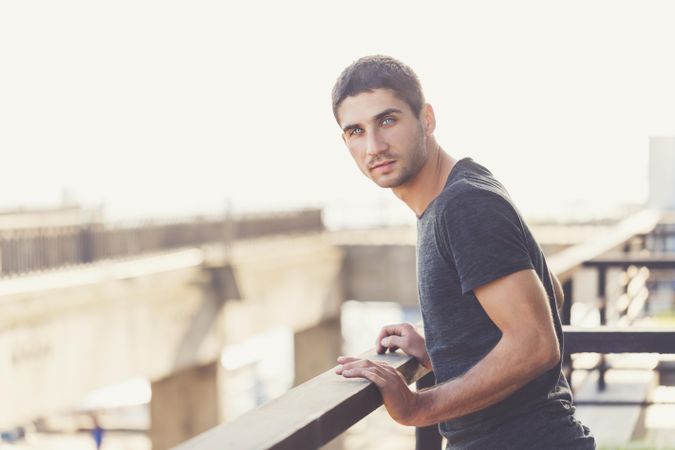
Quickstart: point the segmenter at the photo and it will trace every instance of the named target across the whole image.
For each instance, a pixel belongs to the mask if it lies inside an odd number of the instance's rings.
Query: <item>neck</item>
[[[427,144],[428,157],[421,169],[410,181],[403,185],[392,188],[393,193],[400,199],[415,213],[417,217],[421,216],[433,199],[437,197],[443,189],[450,173],[456,162],[454,158],[445,152],[437,143],[434,138],[430,138]]]

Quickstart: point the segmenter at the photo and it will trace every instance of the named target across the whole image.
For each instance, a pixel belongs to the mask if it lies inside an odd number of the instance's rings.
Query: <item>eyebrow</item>
[[[373,119],[375,120],[379,120],[388,115],[395,113],[401,114],[402,112],[400,109],[396,108],[388,108],[374,116]],[[359,126],[358,124],[350,124],[343,127],[343,132],[347,132]]]

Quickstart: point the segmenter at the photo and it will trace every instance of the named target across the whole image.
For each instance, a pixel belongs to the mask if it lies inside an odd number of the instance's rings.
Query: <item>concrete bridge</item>
[[[383,300],[416,305],[413,241],[401,244],[397,233],[374,246],[348,242],[358,237],[338,233],[310,232],[299,235],[285,235],[236,240],[232,243],[174,250],[0,279],[0,390],[4,399],[0,406],[0,430],[52,413],[67,410],[92,391],[139,375],[152,380],[152,438],[155,448],[168,448],[227,419],[224,405],[219,403],[227,374],[220,363],[222,351],[271,329],[286,328],[294,333],[295,356],[295,384],[301,383],[333,364],[341,348],[340,309],[344,299]],[[383,278],[396,281],[382,284]]]

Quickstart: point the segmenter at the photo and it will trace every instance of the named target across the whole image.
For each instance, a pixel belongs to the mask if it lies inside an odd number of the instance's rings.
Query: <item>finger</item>
[[[375,365],[372,361],[364,359],[362,360],[355,361],[348,363],[342,365],[343,370],[347,370],[355,368],[370,367],[374,366]]]
[[[335,370],[335,373],[340,374],[341,374],[344,369],[344,365],[347,364],[361,360],[359,358],[348,356],[341,356],[337,358],[338,363],[339,363]]]
[[[340,374],[343,370],[358,367],[365,367],[372,366],[373,362],[369,360],[365,359],[353,358],[351,357],[343,361],[343,364],[338,365],[336,369],[336,373]]]
[[[389,375],[399,377],[401,376],[397,369],[387,364],[380,364],[379,367],[381,370],[380,375],[384,377],[384,376]]]
[[[399,329],[401,324],[393,324],[382,327],[375,341],[375,345],[378,353],[382,353],[387,350],[381,345],[381,341],[383,338],[392,334],[396,334]]]
[[[382,338],[380,342],[383,348],[388,348],[392,353],[399,348],[405,348],[407,340],[401,336],[395,335],[392,335]]]
[[[337,359],[338,363],[342,364],[354,361],[362,359],[360,358],[350,356],[339,356]]]
[[[355,368],[343,372],[343,377],[348,378],[364,378],[374,383],[379,387],[383,387],[385,383],[385,379],[378,375],[373,368]]]
[[[378,386],[378,388],[383,389],[386,384],[386,380],[373,371],[369,371],[365,370],[364,373],[365,378],[372,382]]]
[[[381,381],[378,380],[377,384],[379,388],[384,389],[389,386],[390,387],[402,382],[405,386],[407,384],[405,378],[394,368],[388,365],[384,364],[379,364],[376,366],[366,368],[362,370],[367,370],[373,373],[378,376]]]
[[[376,346],[377,353],[384,353],[387,349],[381,343],[382,339],[388,336],[393,335],[402,335],[404,327],[408,324],[402,323],[385,326],[381,329],[376,339],[375,347]]]

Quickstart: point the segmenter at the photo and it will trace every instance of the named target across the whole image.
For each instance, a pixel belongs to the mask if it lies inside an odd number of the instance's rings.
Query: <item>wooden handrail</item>
[[[637,266],[643,266],[652,269],[670,269],[675,268],[675,253],[654,253],[656,254],[644,255],[607,256],[596,257],[586,262],[582,265],[590,267],[627,267],[632,265]]]
[[[366,379],[347,379],[335,373],[335,367],[290,390],[282,396],[263,405],[230,422],[214,428],[176,447],[177,450],[221,450],[226,449],[249,450],[290,450],[318,448],[342,433],[382,405],[382,398],[376,386]],[[401,373],[409,384],[418,380],[429,372],[414,359],[400,352],[379,355],[373,349],[358,356],[387,362]]]
[[[659,223],[662,213],[655,210],[643,210],[623,220],[609,231],[600,236],[596,236],[587,242],[563,250],[547,258],[550,270],[556,274],[561,282],[565,282],[587,261],[597,258],[623,244],[635,236],[649,233]]]
[[[565,326],[564,330],[565,354],[586,352],[603,353],[650,353],[675,354],[675,328],[641,328],[633,327],[627,328],[609,327],[585,328]]]

